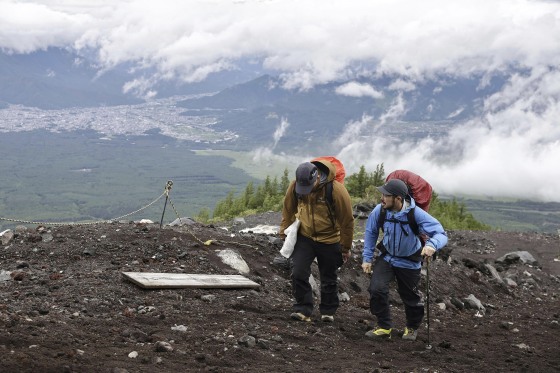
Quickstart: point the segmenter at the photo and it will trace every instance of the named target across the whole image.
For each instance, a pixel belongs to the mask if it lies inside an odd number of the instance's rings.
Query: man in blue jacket
[[[369,289],[370,297],[370,312],[377,317],[377,328],[366,333],[368,338],[390,338],[393,326],[390,312],[389,299],[389,283],[396,279],[398,292],[405,306],[406,326],[402,338],[408,340],[415,340],[424,315],[424,305],[418,288],[422,263],[422,256],[429,258],[437,251],[443,248],[447,242],[447,236],[439,221],[420,208],[416,207],[414,199],[408,195],[408,187],[401,179],[391,179],[382,186],[377,188],[382,194],[381,202],[369,215],[366,226],[362,268],[365,273],[372,273]],[[428,238],[424,245],[412,228],[409,219],[411,209],[420,234],[424,234]],[[380,227],[384,234],[381,242],[377,243]],[[379,254],[374,260],[374,251],[377,247]],[[382,221],[383,225],[379,226]]]

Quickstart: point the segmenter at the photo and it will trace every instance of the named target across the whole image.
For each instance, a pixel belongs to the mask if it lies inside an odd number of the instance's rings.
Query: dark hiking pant
[[[417,287],[420,279],[420,269],[407,269],[395,267],[385,261],[380,257],[374,263],[372,276],[369,288],[370,298],[370,312],[377,317],[378,326],[385,329],[389,329],[393,326],[391,317],[389,299],[389,288],[390,282],[396,278],[398,292],[405,306],[406,324],[408,328],[418,329],[421,324],[424,313],[424,305],[422,301],[422,297]]]
[[[292,289],[295,300],[293,307],[295,312],[299,312],[307,316],[311,315],[313,311],[313,295],[311,286],[309,280],[311,273],[311,265],[316,257],[320,275],[320,290],[321,296],[319,308],[322,315],[334,315],[339,305],[337,277],[337,269],[343,264],[340,243],[330,244],[320,243],[298,234],[296,243],[291,258],[293,262],[293,266],[291,275],[292,283]]]

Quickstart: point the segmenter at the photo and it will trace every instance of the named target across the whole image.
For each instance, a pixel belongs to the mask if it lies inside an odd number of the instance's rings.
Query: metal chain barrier
[[[168,180],[163,193],[154,200],[146,205],[136,210],[121,216],[107,220],[101,220],[90,222],[48,222],[32,221],[8,218],[0,217],[0,220],[26,224],[59,226],[68,225],[93,225],[107,223],[114,221],[118,221],[122,219],[135,214],[148,208],[165,196],[166,198],[166,204],[169,202],[179,221],[181,218],[175,206],[172,202],[169,195],[173,184],[172,180]],[[201,240],[190,230],[186,227],[186,231],[198,242],[206,246],[208,246],[213,243],[222,242],[214,239],[211,239],[205,242]],[[222,243],[228,243],[251,248],[255,248],[253,246],[238,242],[233,241],[225,242]],[[160,231],[165,212],[165,205],[164,207],[160,224]]]
[[[93,225],[111,222],[112,221],[117,221],[137,213],[144,210],[152,205],[162,198],[167,193],[165,192],[158,197],[147,205],[127,214],[112,219],[106,220],[101,220],[90,222],[47,222],[31,221],[15,219],[0,217],[0,220],[26,224],[43,225],[54,225],[58,226],[67,225]]]

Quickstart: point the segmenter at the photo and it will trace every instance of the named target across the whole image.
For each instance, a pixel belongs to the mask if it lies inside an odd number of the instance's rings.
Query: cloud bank
[[[377,135],[376,131],[395,122],[407,109],[407,103],[400,94],[388,111],[378,118],[363,118],[360,122],[347,124],[347,130],[334,150],[351,168],[365,161],[369,167],[384,161],[386,170],[408,168],[425,176],[439,192],[498,195],[554,201],[560,201],[560,169],[554,164],[560,157],[560,99],[560,2],[520,0],[470,1],[428,0],[333,1],[295,0],[165,0],[156,2],[148,0],[61,0],[25,1],[5,0],[0,3],[0,49],[7,53],[27,53],[52,47],[68,48],[81,53],[95,54],[101,71],[123,64],[156,72],[143,80],[132,81],[124,88],[149,97],[154,94],[150,89],[151,82],[159,79],[199,81],[218,71],[236,69],[240,60],[254,60],[281,76],[286,88],[307,89],[317,84],[336,81],[351,82],[362,76],[394,76],[388,88],[400,92],[413,91],[418,83],[444,76],[453,77],[483,76],[479,87],[484,87],[496,73],[509,79],[501,91],[485,99],[482,112],[478,116],[456,128],[443,139],[425,139],[419,142],[403,141]],[[339,94],[377,99],[381,93],[378,88],[355,83],[339,86]]]

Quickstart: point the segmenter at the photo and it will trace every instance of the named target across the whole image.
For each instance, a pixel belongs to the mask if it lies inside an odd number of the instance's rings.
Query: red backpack
[[[432,194],[432,187],[427,181],[418,175],[410,171],[404,170],[395,170],[386,177],[386,181],[393,179],[399,179],[403,181],[407,184],[409,195],[414,198],[416,205],[426,212],[429,210]],[[413,208],[408,211],[407,216],[408,223],[412,231],[421,240],[421,248],[424,246],[428,238],[428,236],[420,232],[414,214],[415,208]],[[386,219],[386,210],[382,208],[378,222],[378,229],[383,229],[383,225]],[[419,251],[407,258],[416,261],[422,260],[421,249]],[[383,249],[382,245],[378,247],[383,254]]]
[[[404,170],[395,170],[386,177],[386,181],[393,179],[399,179],[403,181],[407,184],[409,195],[414,198],[417,206],[428,212],[429,210],[432,194],[432,186],[424,179],[418,175],[410,171]]]

